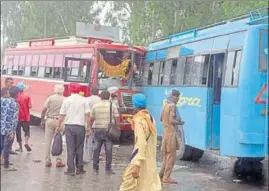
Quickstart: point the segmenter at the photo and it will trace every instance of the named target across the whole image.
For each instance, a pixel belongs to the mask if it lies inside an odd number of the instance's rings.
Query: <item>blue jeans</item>
[[[3,155],[4,161],[4,168],[9,168],[9,155],[10,147],[12,143],[12,142],[13,141],[8,139],[8,135],[1,135],[1,154]]]
[[[105,129],[94,129],[94,146],[93,163],[93,167],[95,170],[99,170],[99,158],[101,149],[103,144],[104,144],[105,148],[106,162],[106,171],[110,171],[111,170],[112,158],[112,151],[113,145],[111,141],[111,140],[108,139],[107,134],[107,130]]]

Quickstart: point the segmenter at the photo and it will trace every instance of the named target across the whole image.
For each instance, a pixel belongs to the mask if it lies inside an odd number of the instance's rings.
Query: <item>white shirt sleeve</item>
[[[61,115],[66,115],[67,111],[67,104],[66,106],[67,102],[66,104],[66,99],[64,99],[59,113]]]
[[[91,112],[90,103],[89,105],[89,100],[85,98],[84,106],[85,108],[85,114],[87,114]]]

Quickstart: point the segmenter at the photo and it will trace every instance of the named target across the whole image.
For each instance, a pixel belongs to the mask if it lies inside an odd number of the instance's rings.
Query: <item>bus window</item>
[[[226,65],[225,75],[224,82],[224,86],[237,86],[238,84],[239,67],[240,65],[242,51],[240,50],[236,51],[232,51],[228,52],[228,55]]]
[[[207,81],[209,72],[209,67],[210,55],[205,55],[204,57],[204,61],[201,66],[201,72],[200,85],[207,85]]]
[[[167,65],[165,61],[161,61],[160,64],[160,72],[158,82],[159,85],[162,85],[164,80],[165,70],[166,65]]]
[[[25,76],[30,76],[31,70],[31,66],[25,66],[24,75]]]
[[[7,74],[11,75],[12,73],[12,68],[14,60],[14,56],[8,56],[7,69],[7,71],[8,69]]]
[[[266,30],[262,30],[260,31],[259,46],[259,71],[262,72],[267,72],[268,53],[268,31]]]
[[[46,67],[53,67],[54,65],[54,55],[52,54],[48,54],[47,56],[46,63]]]
[[[239,68],[242,54],[242,51],[240,50],[238,51],[236,51],[236,55],[235,60],[233,65],[232,78],[231,85],[235,86],[239,85],[238,84]]]
[[[14,58],[14,60],[13,65],[19,66],[18,65],[20,64],[19,60],[20,61],[20,56],[18,55],[17,54]],[[22,56],[21,57],[22,58],[24,59],[26,57]],[[23,61],[22,63],[24,64]]]
[[[16,65],[17,66],[12,66],[12,75],[17,75],[18,73],[18,66]]]
[[[53,68],[51,67],[46,67],[45,70],[45,76],[43,77],[50,78],[52,77]]]
[[[183,85],[184,75],[184,71],[186,58],[184,57],[180,57],[177,62],[176,78],[176,85]]]
[[[18,75],[18,65],[20,64],[19,60],[20,62],[20,57],[21,56],[18,55],[14,56],[14,59],[12,69],[12,75]],[[25,56],[23,57],[22,55],[21,58],[25,58]]]
[[[32,55],[27,55],[25,61],[25,65],[28,66],[34,66],[32,65],[36,66],[39,64],[37,63],[32,63],[32,57],[33,59]]]
[[[58,67],[54,67],[53,70],[54,70],[53,73],[53,78],[60,79],[61,79],[62,68]]]
[[[7,66],[6,65],[2,65],[2,72],[1,70],[2,74],[7,74]]]
[[[39,77],[43,78],[45,73],[45,67],[43,66],[44,67],[39,67],[38,70],[38,77]]]
[[[57,67],[63,67],[63,54],[57,54],[59,55],[55,55],[54,66]]]
[[[38,73],[38,67],[37,66],[33,66],[32,65],[31,70],[30,76],[36,77]]]
[[[175,59],[173,60],[172,61],[171,70],[170,77],[170,81],[169,79],[170,85],[176,85],[176,79],[177,65],[177,60]]]
[[[18,70],[18,75],[22,76],[23,75],[24,75],[25,66],[25,62],[26,56],[20,56],[20,60]]]
[[[144,74],[147,75],[147,83],[148,85],[152,85],[153,71],[153,69],[154,63],[149,63],[148,68],[148,72]]]
[[[26,56],[25,65],[24,72],[24,76],[30,76],[31,74],[31,66],[34,64],[38,65],[37,64],[39,63],[35,62],[37,63],[32,63],[32,62],[34,58],[33,57],[35,56],[29,55]]]
[[[162,79],[161,84],[164,85],[169,85],[170,83],[171,68],[172,66],[173,60],[171,59],[166,61],[165,61],[162,73],[163,73],[162,77],[161,81]]]
[[[42,54],[42,56],[41,54],[38,61],[38,59],[36,60],[35,60],[38,64],[39,68],[41,66],[45,66],[46,62],[47,55]],[[38,56],[40,55],[34,55],[35,56],[33,57]]]
[[[79,68],[71,68],[70,75],[73,76],[78,76],[79,74]]]
[[[185,63],[184,74],[183,85],[189,85],[191,84],[191,80],[192,74],[191,72],[193,63],[193,57],[187,57]]]
[[[160,68],[161,62],[155,62],[153,67],[152,78],[152,85],[158,85],[159,76],[160,72]]]
[[[202,66],[204,62],[204,56],[195,56],[194,59],[193,65],[191,71],[191,85],[196,85],[194,86],[200,85],[201,73]]]
[[[22,76],[24,73],[24,66],[19,66],[18,69],[18,75]]]

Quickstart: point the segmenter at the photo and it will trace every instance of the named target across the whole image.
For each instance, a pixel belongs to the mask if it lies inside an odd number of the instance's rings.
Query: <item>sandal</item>
[[[56,164],[57,169],[58,168],[65,167],[65,164],[61,161],[57,161]]]
[[[170,178],[162,181],[164,182],[162,183],[169,184],[178,184],[178,182]]]
[[[8,168],[4,168],[4,171],[16,171],[18,170],[14,167],[10,167]]]
[[[28,144],[26,144],[24,145],[26,149],[28,152],[32,151],[32,150]]]

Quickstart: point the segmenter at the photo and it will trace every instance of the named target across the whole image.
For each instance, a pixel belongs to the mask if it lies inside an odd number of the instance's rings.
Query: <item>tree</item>
[[[151,41],[160,38],[168,37],[169,35],[184,31],[189,29],[202,27],[203,26],[221,21],[225,19],[229,19],[237,16],[245,14],[249,11],[257,8],[269,6],[266,1],[240,1],[236,2],[228,1],[158,1],[114,1],[112,6],[112,11],[110,12],[117,13],[124,12],[128,13],[128,19],[123,21],[120,14],[113,14],[109,12],[106,20],[108,24],[113,19],[114,25],[118,25],[122,24],[121,28],[124,29],[123,37],[124,41],[130,43],[138,45],[145,45]]]

